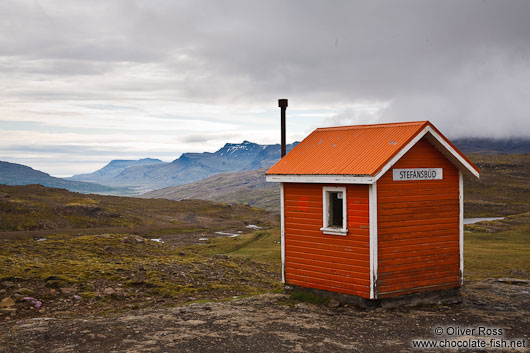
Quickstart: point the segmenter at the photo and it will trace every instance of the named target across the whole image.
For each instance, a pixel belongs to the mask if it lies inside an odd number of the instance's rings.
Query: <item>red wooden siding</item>
[[[322,184],[284,183],[285,241],[285,274],[286,284],[301,286],[356,295],[369,299],[370,285],[369,227],[368,185],[331,185],[334,186],[346,186],[347,206],[347,221],[348,235],[344,236],[323,234],[320,230],[323,224]]]
[[[425,139],[422,139],[410,150],[388,171],[377,181],[378,245],[378,273],[377,288],[378,298],[381,298],[417,292],[459,287],[459,171],[448,160]],[[393,181],[392,172],[395,168],[399,169],[414,168],[443,168],[443,180],[403,181]]]

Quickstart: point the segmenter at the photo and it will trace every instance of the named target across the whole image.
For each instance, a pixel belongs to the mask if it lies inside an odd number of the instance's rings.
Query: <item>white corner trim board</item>
[[[369,186],[369,240],[370,262],[370,299],[377,299],[377,286],[378,264],[378,254],[377,219],[377,184],[375,183],[370,185]]]
[[[460,284],[463,285],[464,278],[463,274],[464,270],[464,225],[463,221],[464,213],[464,192],[463,173],[459,170],[459,234],[460,268]]]
[[[280,195],[281,217],[281,255],[282,271],[281,276],[282,274],[282,283],[286,284],[285,283],[285,210],[284,203],[285,205],[284,196],[284,186],[282,182],[280,185]]]

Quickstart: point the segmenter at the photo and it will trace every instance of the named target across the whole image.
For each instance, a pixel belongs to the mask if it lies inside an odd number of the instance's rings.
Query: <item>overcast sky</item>
[[[215,151],[227,142],[252,141],[265,144],[279,143],[279,117],[278,98],[288,98],[288,141],[300,140],[316,127],[325,126],[430,119],[447,137],[530,137],[530,1],[425,1],[225,1],[135,1],[131,0],[49,1],[1,0],[0,8],[0,160],[25,164],[52,174],[61,176],[93,171],[113,159],[133,159],[151,157],[172,161],[184,152]]]

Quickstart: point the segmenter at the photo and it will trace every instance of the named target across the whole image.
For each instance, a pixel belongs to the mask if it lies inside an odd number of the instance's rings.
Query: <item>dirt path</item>
[[[268,294],[220,303],[208,303],[194,304],[182,307],[139,310],[96,318],[43,318],[0,322],[0,352],[250,352],[390,352],[407,352],[412,350],[412,340],[421,338],[437,340],[448,339],[470,340],[478,338],[490,343],[491,338],[508,340],[521,339],[528,348],[530,329],[530,288],[529,284],[513,285],[491,280],[468,284],[463,291],[464,303],[451,306],[428,306],[388,310],[380,309],[363,310],[351,307],[342,307],[335,308],[291,301],[288,296],[281,294]],[[433,331],[440,326],[445,330],[453,328],[476,328],[473,334],[446,335],[438,336]],[[502,329],[502,335],[478,335],[479,326]]]

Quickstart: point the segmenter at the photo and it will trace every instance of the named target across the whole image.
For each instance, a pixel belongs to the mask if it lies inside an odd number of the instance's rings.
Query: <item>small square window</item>
[[[323,227],[320,229],[326,234],[345,235],[347,234],[346,209],[346,187],[323,187]]]

